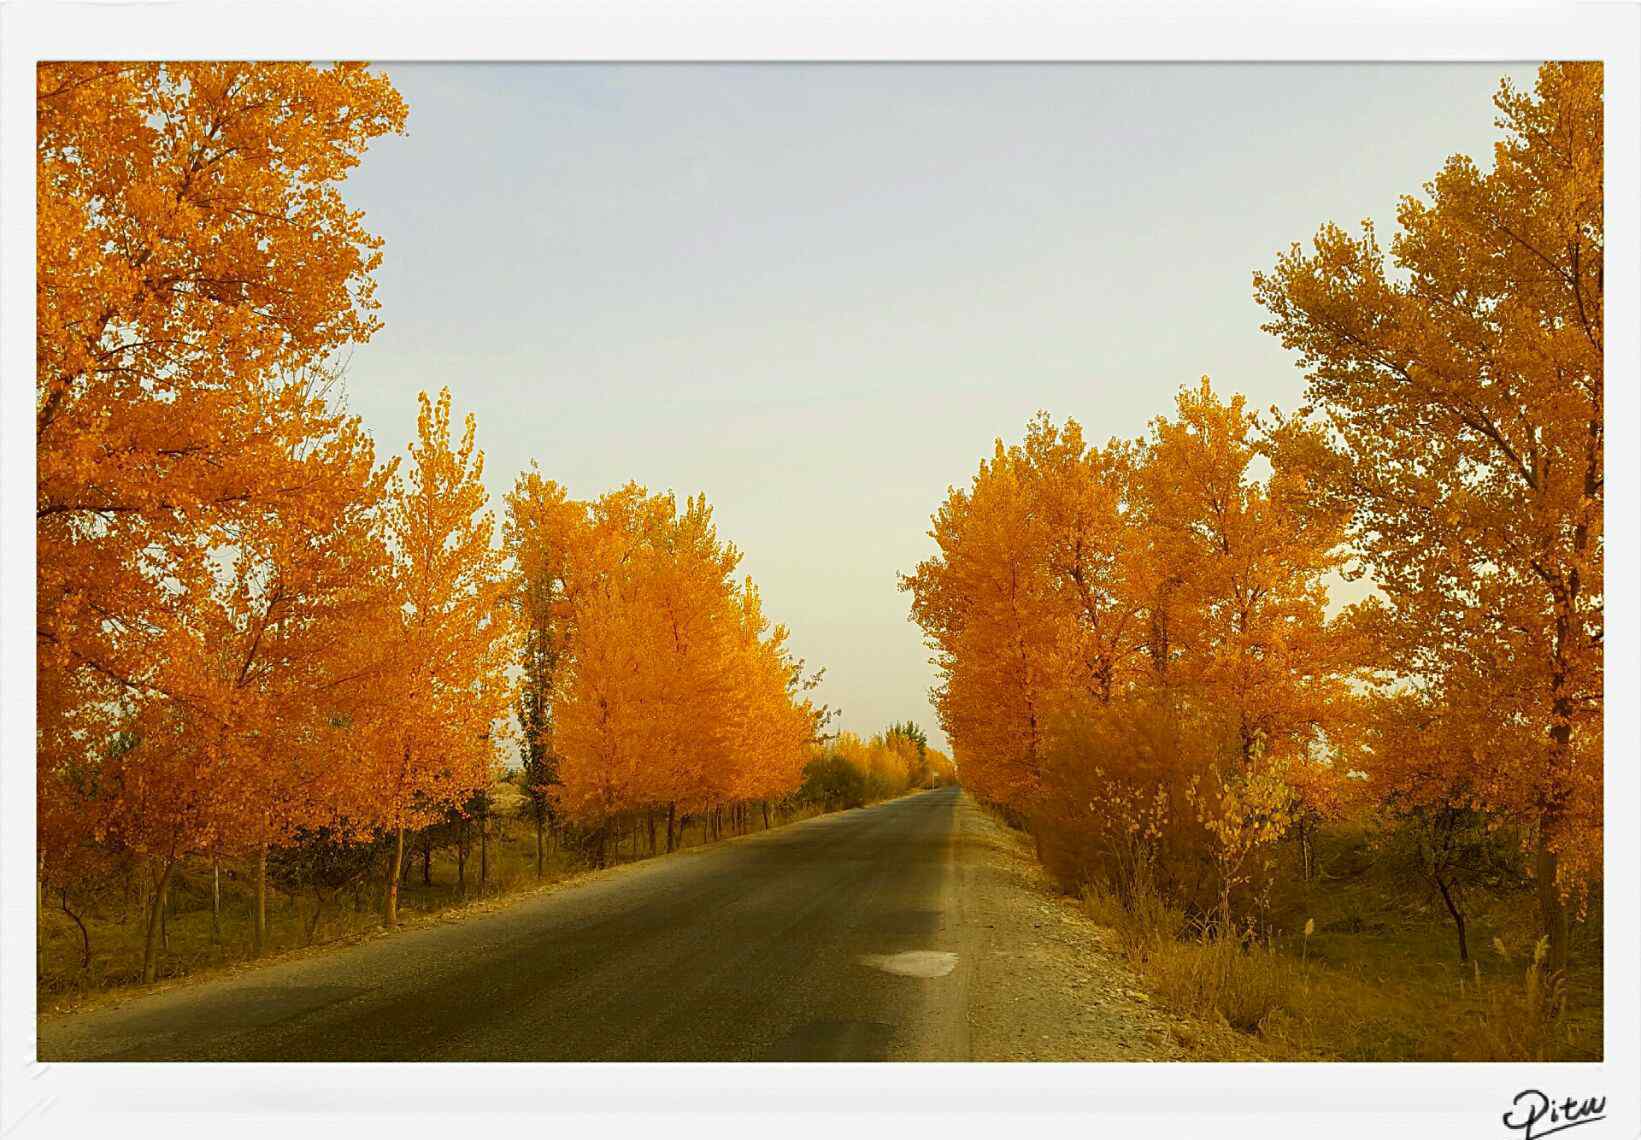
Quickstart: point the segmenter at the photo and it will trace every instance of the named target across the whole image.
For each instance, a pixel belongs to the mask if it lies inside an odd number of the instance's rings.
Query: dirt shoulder
[[[1005,826],[965,796],[959,809],[958,839],[965,925],[972,934],[973,971],[969,983],[969,1044],[975,1061],[1211,1061],[1263,1059],[1244,1036],[1224,1026],[1210,1025],[1177,1015],[1155,1004],[1116,952],[1111,933],[1088,918],[1075,901],[1060,895],[1037,862],[1028,837]]]

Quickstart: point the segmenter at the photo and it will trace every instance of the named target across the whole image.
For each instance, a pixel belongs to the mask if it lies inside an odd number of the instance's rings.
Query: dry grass
[[[1144,979],[1156,998],[1176,1011],[1201,1020],[1220,1021],[1245,1032],[1256,1033],[1294,990],[1293,980],[1280,956],[1256,945],[1246,950],[1234,940],[1208,939],[1199,931],[1189,930],[1184,912],[1168,904],[1153,888],[1142,882],[1129,891],[1127,899],[1105,886],[1095,885],[1085,889],[1082,904],[1091,918],[1113,930],[1126,960]]]
[[[1145,883],[1131,890],[1127,899],[1103,883],[1094,883],[1083,888],[1083,904],[1086,912],[1097,922],[1114,930],[1124,957],[1137,968],[1162,947],[1175,943],[1187,927],[1184,911],[1171,905]]]
[[[1296,981],[1286,963],[1273,953],[1257,947],[1245,951],[1231,941],[1175,940],[1159,944],[1145,964],[1145,974],[1160,999],[1173,1009],[1203,1019],[1222,1019],[1233,1028],[1248,1033],[1259,1033],[1272,1015],[1291,1003],[1296,991]]]
[[[1291,885],[1269,915],[1265,939],[1210,939],[1187,927],[1182,914],[1144,890],[1126,900],[1104,886],[1086,888],[1082,903],[1093,919],[1112,929],[1127,960],[1159,1002],[1190,1017],[1227,1024],[1258,1039],[1260,1050],[1273,1059],[1389,1061],[1592,1060],[1602,1057],[1602,976],[1599,905],[1575,930],[1573,970],[1556,985],[1544,976],[1541,951],[1534,946],[1534,903],[1530,893],[1508,890],[1472,900],[1473,959],[1462,965],[1457,959],[1452,926],[1404,880],[1364,855],[1359,834],[1331,835],[1333,876],[1318,883]]]

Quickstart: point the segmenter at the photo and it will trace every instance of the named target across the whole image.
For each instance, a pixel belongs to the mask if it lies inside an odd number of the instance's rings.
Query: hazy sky
[[[1496,134],[1490,100],[1501,74],[1529,84],[1534,70],[1525,65],[383,65],[411,107],[407,135],[377,141],[344,191],[387,245],[378,278],[385,329],[353,356],[347,392],[386,454],[400,453],[415,427],[415,392],[450,385],[458,413],[475,412],[495,503],[530,459],[586,499],[633,478],[655,490],[706,491],[722,535],[740,547],[772,617],[790,626],[795,652],[828,671],[820,697],[843,710],[841,726],[865,733],[910,716],[945,746],[926,696],[934,674],[895,577],[932,552],[927,521],[950,484],[965,484],[996,436],[1015,441],[1035,409],[1080,419],[1091,439],[1136,435],[1201,373],[1258,404],[1297,402],[1303,381],[1250,298],[1250,272],[1330,218],[1348,226],[1372,215],[1389,241],[1396,195],[1417,190],[1453,151],[1488,160]]]

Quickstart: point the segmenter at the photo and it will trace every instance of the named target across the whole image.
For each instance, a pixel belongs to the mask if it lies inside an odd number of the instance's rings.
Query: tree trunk
[[[666,849],[669,854],[676,849],[676,837],[675,833],[676,817],[676,802],[669,802],[668,807],[666,835]]]
[[[159,929],[163,921],[164,902],[176,862],[175,857],[168,857],[154,895],[153,903],[149,913],[144,949],[143,984],[153,984],[157,975],[158,939]]]
[[[540,812],[537,811],[535,821],[536,853],[536,875],[538,880],[544,877],[544,821]]]
[[[316,883],[314,887],[315,907],[312,919],[307,925],[306,938],[306,944],[312,946],[322,912],[323,898],[320,886]]]
[[[392,928],[398,924],[398,894],[404,854],[404,828],[402,824],[396,829],[392,860],[387,878],[386,893],[384,908],[384,922],[387,927]]]
[[[1445,879],[1439,875],[1434,879],[1447,908],[1455,923],[1458,941],[1459,959],[1461,963],[1469,961],[1467,938],[1467,922],[1465,916]]]
[[[484,894],[487,888],[488,880],[488,818],[487,814],[480,817],[479,823],[480,833],[480,852],[481,856],[480,871],[480,895]]]
[[[761,803],[764,829],[769,830],[771,826],[769,801],[766,799]]]
[[[429,888],[432,884],[431,871],[432,839],[430,830],[424,829],[422,835],[422,881],[424,886]]]
[[[653,810],[647,810],[645,815],[648,838],[648,853],[653,857],[657,852],[657,833],[655,815]]]
[[[1569,953],[1568,914],[1556,880],[1559,859],[1550,846],[1551,836],[1561,819],[1568,787],[1573,704],[1567,692],[1569,681],[1565,654],[1573,626],[1574,605],[1579,592],[1579,574],[1575,567],[1557,598],[1554,631],[1554,656],[1551,682],[1553,723],[1550,729],[1549,784],[1540,801],[1535,854],[1535,873],[1539,904],[1541,934],[1550,940],[1545,966],[1552,981],[1565,976]],[[1588,547],[1588,528],[1581,522],[1574,533],[1574,551],[1581,556]],[[1585,495],[1596,496],[1596,473],[1593,467],[1586,470]],[[1558,992],[1552,983],[1550,993]]]
[[[253,933],[253,956],[259,956],[265,952],[267,941],[267,917],[266,908],[267,886],[267,843],[259,843],[254,874]]]
[[[1571,738],[1570,705],[1562,691],[1566,682],[1559,665],[1553,682],[1555,723],[1550,732],[1552,780],[1557,782],[1541,803],[1536,837],[1535,874],[1539,905],[1541,934],[1549,939],[1546,968],[1552,977],[1564,974],[1568,963],[1568,917],[1556,878],[1559,860],[1549,845],[1551,832],[1560,821],[1565,783],[1565,773]],[[1566,616],[1558,613],[1556,638],[1558,663],[1567,622]]]
[[[1159,587],[1151,609],[1151,625],[1148,649],[1154,674],[1160,679],[1166,680],[1170,649],[1168,623],[1171,581],[1164,581]]]
[[[460,898],[466,899],[466,881],[465,872],[468,850],[468,828],[467,821],[464,817],[460,822],[458,829],[457,851],[458,859],[458,894]]]
[[[212,860],[212,921],[211,940],[213,944],[221,944],[221,922],[220,859],[213,853]]]
[[[90,967],[91,956],[91,945],[88,931],[84,923],[76,913],[71,910],[69,906],[67,889],[63,888],[60,892],[61,908],[65,914],[73,920],[80,931],[83,944],[81,966],[82,971]]]
[[[1540,914],[1541,933],[1550,939],[1545,967],[1552,976],[1564,973],[1568,964],[1569,927],[1567,909],[1556,881],[1558,858],[1548,847],[1544,827],[1541,822],[1535,856],[1535,874]]]

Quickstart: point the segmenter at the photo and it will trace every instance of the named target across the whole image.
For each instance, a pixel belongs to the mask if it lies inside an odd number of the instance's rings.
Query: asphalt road
[[[245,971],[230,978],[139,997],[122,1005],[42,1023],[40,1060],[591,1061],[969,1060],[968,1003],[981,924],[969,919],[963,813],[974,808],[948,787],[626,867],[490,914],[412,930],[336,951]]]

